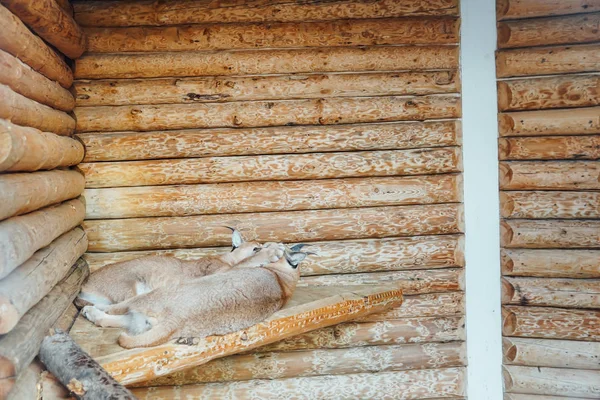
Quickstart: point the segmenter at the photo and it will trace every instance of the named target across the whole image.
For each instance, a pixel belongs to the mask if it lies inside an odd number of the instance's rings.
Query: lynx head
[[[240,232],[236,229],[231,227],[226,227],[232,231],[232,248],[231,253],[236,256],[239,261],[238,262],[242,261],[254,255],[259,252],[262,248],[261,244],[255,241],[245,241],[243,237]]]

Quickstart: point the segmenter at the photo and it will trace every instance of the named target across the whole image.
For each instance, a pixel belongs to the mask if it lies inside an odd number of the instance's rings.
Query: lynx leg
[[[97,326],[104,327],[125,328],[129,327],[131,320],[131,316],[127,315],[109,315],[104,312],[93,306],[85,306],[82,310],[82,315]]]

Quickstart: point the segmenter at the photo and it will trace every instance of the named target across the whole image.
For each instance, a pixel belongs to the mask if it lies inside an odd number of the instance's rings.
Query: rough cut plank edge
[[[498,38],[497,43],[499,49],[551,45],[556,45],[579,44],[600,41],[600,33],[598,29],[600,22],[600,13],[559,16],[545,18],[525,19],[502,22],[498,23]]]
[[[504,191],[500,193],[500,205],[501,215],[503,218],[520,219],[600,219],[600,192],[585,191],[577,192],[545,191]]]
[[[564,249],[554,250],[522,249],[502,249],[501,254],[502,274],[512,276],[548,277],[549,278],[600,278],[600,251],[596,250],[568,250]]]
[[[76,137],[86,146],[85,162],[104,161],[120,161],[202,157],[301,153],[347,151],[384,150],[455,146],[461,144],[461,124],[459,120],[408,122],[389,122],[365,124],[316,126],[286,126],[280,127],[190,130],[174,130],[151,132],[116,132],[112,133],[94,132],[77,134]],[[248,147],[243,143],[253,143]],[[203,142],[205,146],[196,146]]]
[[[66,167],[75,165],[82,161],[84,154],[84,146],[80,141],[47,132],[43,132],[35,128],[18,126],[8,121],[0,119],[0,171],[26,171],[30,172],[43,169],[48,170],[60,167]]]
[[[595,160],[600,159],[600,135],[591,135],[589,136],[561,136],[551,137],[547,136],[541,137],[511,138],[500,138],[498,142],[500,160],[567,160],[571,159],[576,160]]]
[[[342,19],[375,18],[384,18],[410,16],[458,16],[458,0],[452,0],[412,0],[399,2],[395,0],[378,0],[366,2],[332,2],[316,3],[307,1],[297,2],[273,1],[255,5],[247,3],[236,6],[212,7],[200,8],[192,6],[185,0],[174,0],[165,5],[142,1],[123,3],[115,3],[98,1],[82,2],[74,2],[75,18],[79,24],[84,26],[107,27],[155,26],[206,23],[276,22],[319,21]]]
[[[498,78],[504,78],[522,76],[547,75],[573,73],[596,72],[600,71],[600,44],[586,44],[588,45],[554,46],[536,48],[514,49],[506,49],[497,52],[496,57],[497,74]]]
[[[125,351],[96,359],[99,363],[121,383],[126,385],[151,379],[202,364],[216,358],[255,348],[316,329],[337,324],[352,319],[400,305],[402,301],[401,290],[392,290],[381,287],[368,288],[326,299],[304,304],[297,309],[291,308],[278,312],[263,322],[240,332],[194,340],[194,345],[167,344],[151,348]]]
[[[4,0],[3,3],[18,17],[42,38],[47,42],[51,44],[64,54],[73,59],[78,58],[86,49],[86,38],[82,30],[72,17],[54,0]]]
[[[575,341],[519,338],[503,338],[503,352],[505,364],[538,367],[547,367],[600,370],[600,343]]]
[[[13,173],[0,175],[0,220],[34,211],[40,208],[77,197],[84,191],[85,179],[83,175],[77,171],[63,170],[55,170],[53,171],[42,171],[31,173]]]
[[[72,94],[56,82],[49,79],[43,75],[37,72],[17,58],[4,51],[0,50],[0,83],[9,86],[12,90],[26,97],[56,109],[68,112],[74,109],[75,104],[75,100]]]
[[[210,76],[219,75],[241,75],[301,73],[318,72],[344,72],[406,70],[458,69],[458,46],[376,46],[361,48],[347,48],[295,49],[260,51],[255,50],[228,52],[194,52],[135,54],[89,54],[77,59],[75,63],[75,74],[78,79],[108,79],[131,78]]]
[[[531,111],[503,113],[499,114],[499,126],[500,136],[538,136],[561,135],[583,135],[596,134],[600,133],[600,107],[591,107],[589,108],[567,109]]]
[[[600,189],[600,162],[596,161],[514,161],[510,162],[500,162],[499,179],[501,190],[563,190],[567,191],[586,190],[596,190]]]
[[[510,219],[501,222],[501,245],[508,248],[585,248],[589,249],[600,248],[600,220],[534,220]]]
[[[600,371],[573,369],[530,367],[515,366],[503,366],[504,387],[507,392],[512,393],[532,394],[575,397],[579,398],[596,399],[600,398]]]
[[[520,19],[540,17],[545,17],[585,13],[590,13],[600,11],[600,3],[594,0],[591,1],[581,0],[496,0],[497,10],[497,16],[499,20]]]
[[[0,48],[18,58],[38,72],[50,79],[56,81],[62,86],[67,89],[72,85],[73,79],[73,73],[63,60],[38,37],[31,32],[19,19],[3,6],[0,5],[0,25],[3,29],[3,33],[0,37]]]
[[[600,309],[600,280],[578,279],[540,278],[526,277],[502,277],[502,304],[530,306],[553,307],[573,308],[584,309]]]

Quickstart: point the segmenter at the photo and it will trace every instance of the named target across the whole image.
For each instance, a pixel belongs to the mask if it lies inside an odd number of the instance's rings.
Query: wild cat
[[[305,259],[309,253],[298,251],[301,245],[288,249],[280,244],[270,243],[265,245],[265,250],[274,252],[283,249],[283,256],[277,261],[261,267],[252,267],[250,260],[245,266],[243,262],[229,271],[184,282],[176,286],[162,287],[115,305],[98,307],[88,306],[82,310],[83,315],[98,326],[125,328],[129,332],[121,334],[118,341],[121,346],[127,348],[154,346],[179,337],[204,337],[212,335],[222,335],[246,328],[262,321],[283,307],[292,295],[299,278],[298,264]]]
[[[260,243],[253,241],[246,242],[239,231],[229,227],[232,231],[232,251],[223,255],[206,257],[198,260],[183,260],[168,256],[150,256],[128,261],[113,264],[103,268],[92,274],[83,287],[75,302],[77,306],[82,307],[86,305],[106,305],[115,304],[163,286],[174,286],[182,282],[192,279],[229,270],[233,266],[258,254],[263,247]],[[266,263],[275,261],[283,255],[283,250],[277,252],[263,253],[261,258],[255,258],[254,263]]]

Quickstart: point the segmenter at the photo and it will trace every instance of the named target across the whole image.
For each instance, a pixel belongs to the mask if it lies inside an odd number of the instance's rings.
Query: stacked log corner
[[[463,288],[463,235],[460,83],[458,49],[459,5],[457,0],[294,2],[238,2],[226,5],[194,0],[156,4],[135,0],[131,2],[74,2],[74,16],[88,37],[89,51],[75,61],[76,135],[86,147],[85,161],[77,167],[86,175],[86,219],[83,224],[89,239],[88,261],[93,271],[111,263],[153,254],[166,254],[188,259],[224,252],[231,241],[223,225],[237,226],[247,238],[263,241],[310,242],[316,254],[302,264],[300,286],[397,283],[406,296],[405,306],[360,320],[316,331],[243,355],[212,361],[198,369],[138,385],[134,393],[141,397],[154,391],[168,397],[181,392],[192,397],[208,390],[215,398],[233,389],[238,397],[277,398],[292,393],[321,398],[337,398],[339,388],[355,398],[464,398],[465,374]],[[103,352],[105,344],[94,344],[94,353]]]
[[[503,378],[507,399],[600,398],[600,236],[600,118],[600,34],[597,27],[600,16],[600,3],[595,1],[497,0],[498,31],[497,73],[498,77],[500,186],[501,207],[502,316],[504,365]]]

